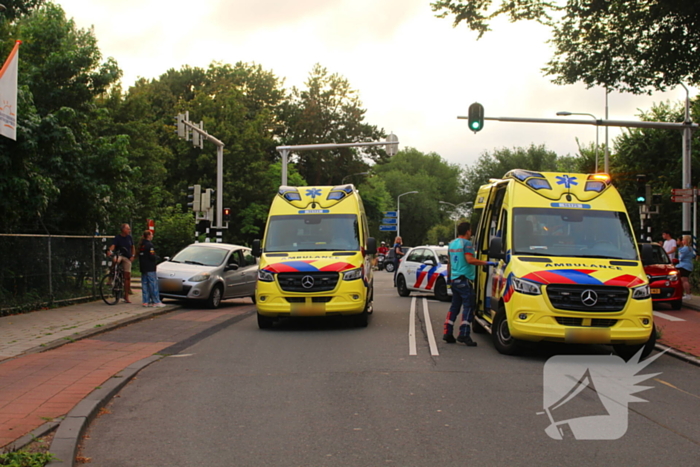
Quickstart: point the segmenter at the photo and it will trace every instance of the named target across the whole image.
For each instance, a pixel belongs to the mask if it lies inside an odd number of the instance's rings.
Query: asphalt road
[[[376,274],[375,311],[368,328],[356,328],[344,320],[313,320],[282,322],[270,330],[260,331],[253,315],[143,370],[92,424],[81,454],[92,459],[92,466],[333,466],[594,465],[698,465],[700,445],[700,368],[663,355],[639,374],[660,373],[640,385],[652,387],[636,395],[649,402],[631,402],[615,412],[606,409],[597,393],[589,386],[555,411],[557,421],[594,414],[611,416],[593,424],[598,432],[622,427],[622,436],[613,440],[582,440],[565,430],[563,441],[550,438],[545,431],[551,421],[544,412],[544,366],[553,355],[610,355],[610,347],[539,345],[520,358],[498,355],[487,335],[476,335],[477,348],[441,342],[442,324],[449,304],[436,301],[399,297],[391,286],[391,274]],[[410,320],[412,302],[415,307],[415,355],[411,355]],[[423,305],[428,304],[428,321]]]

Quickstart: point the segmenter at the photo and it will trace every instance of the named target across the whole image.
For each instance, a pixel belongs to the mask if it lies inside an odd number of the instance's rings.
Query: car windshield
[[[307,215],[284,215],[271,217],[266,235],[264,248],[265,252],[329,251],[359,251],[360,247],[357,216],[352,214],[309,214]]]
[[[638,260],[635,243],[626,214],[622,212],[600,211],[581,209],[538,208],[514,208],[512,249],[514,254],[540,255],[554,257],[582,257],[631,260]]]
[[[206,266],[217,266],[222,264],[228,252],[228,249],[198,246],[197,246],[192,245],[179,252],[171,261],[173,262],[199,265]]]
[[[436,249],[435,252],[437,255],[440,263],[443,264],[448,264],[449,259],[448,254],[447,248],[443,248],[445,249]]]

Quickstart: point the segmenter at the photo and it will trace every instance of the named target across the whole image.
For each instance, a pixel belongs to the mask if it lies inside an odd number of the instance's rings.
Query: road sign
[[[688,203],[692,203],[695,201],[695,197],[691,195],[689,196],[679,196],[675,195],[673,196],[672,197],[672,201],[675,202]]]
[[[672,194],[675,196],[692,196],[696,193],[694,188],[688,188],[686,189],[672,189]]]
[[[380,225],[379,228],[380,231],[395,231],[397,230],[397,226],[395,225]]]
[[[383,213],[385,217],[397,217],[397,212],[395,211],[385,211],[387,212],[383,212]]]
[[[384,218],[382,221],[383,224],[390,224],[394,225],[397,223],[397,219],[395,218]]]

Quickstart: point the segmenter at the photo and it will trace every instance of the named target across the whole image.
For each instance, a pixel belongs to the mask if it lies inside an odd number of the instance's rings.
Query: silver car
[[[243,297],[250,297],[254,300],[258,266],[256,258],[252,256],[250,249],[242,246],[220,243],[199,243],[188,246],[173,257],[157,266],[157,274],[159,282],[159,292],[161,297],[194,300],[205,300],[210,308],[217,308],[223,299]]]

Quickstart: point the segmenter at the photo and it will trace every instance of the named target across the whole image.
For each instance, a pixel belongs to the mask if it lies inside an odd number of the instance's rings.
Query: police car
[[[396,279],[397,289],[400,296],[409,296],[411,292],[430,293],[442,301],[451,301],[451,291],[447,286],[447,276],[448,250],[447,246],[434,246],[426,245],[412,248],[400,263]]]

